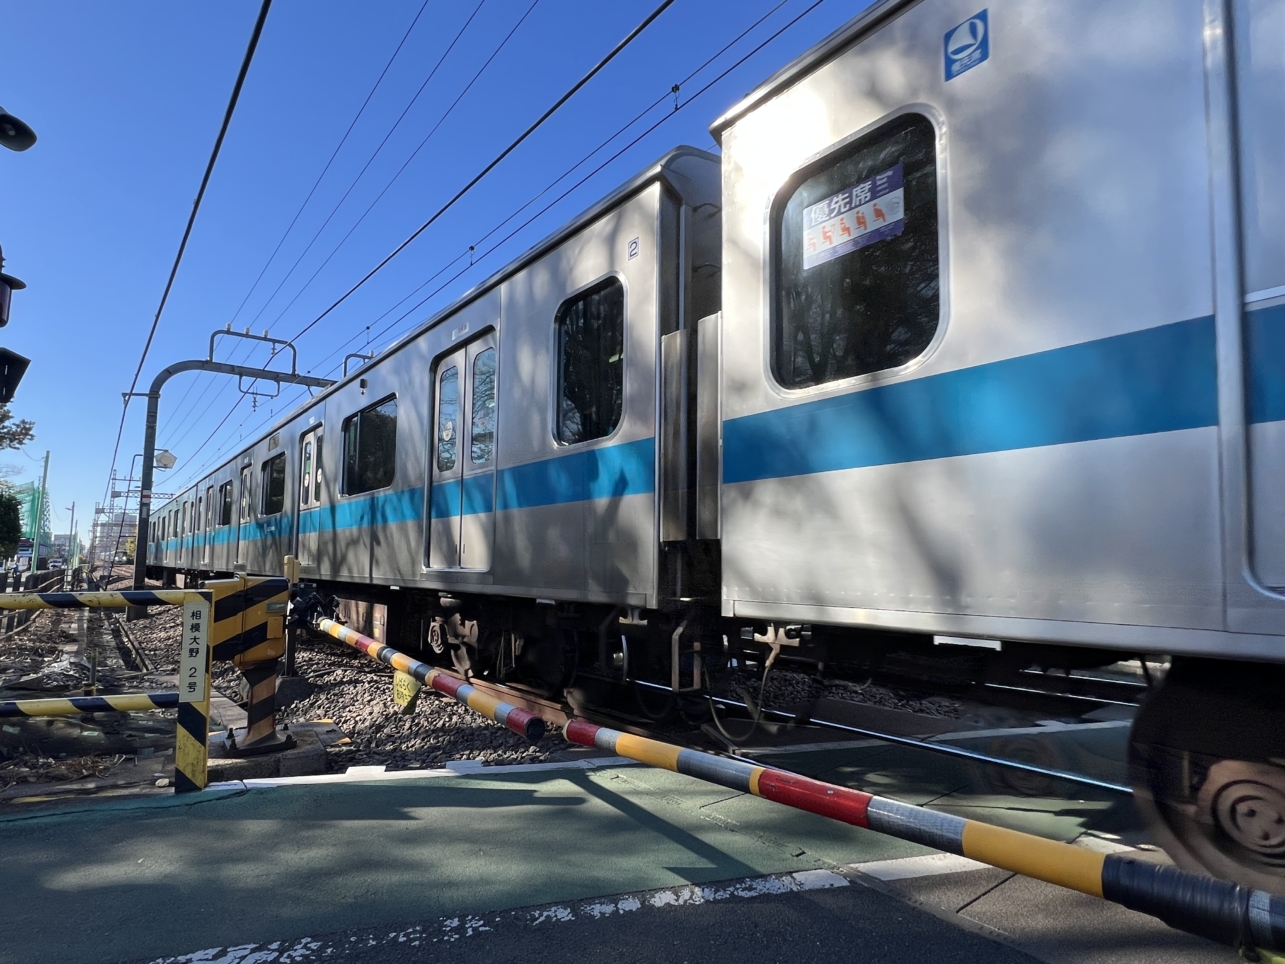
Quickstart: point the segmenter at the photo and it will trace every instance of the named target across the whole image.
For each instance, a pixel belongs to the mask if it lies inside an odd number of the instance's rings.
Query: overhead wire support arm
[[[147,404],[139,499],[138,536],[136,542],[133,587],[140,590],[145,588],[156,438],[161,391],[170,378],[183,372],[201,371],[235,375],[239,378],[275,382],[278,387],[283,383],[323,389],[335,384],[334,380],[297,372],[297,354],[292,342],[263,335],[220,330],[211,334],[210,355],[206,359],[181,361],[167,367],[157,374],[145,396]],[[291,359],[290,371],[254,367],[213,360],[216,339],[220,336],[247,338],[272,344],[274,357],[289,350]],[[137,614],[131,609],[130,618],[137,618]]]

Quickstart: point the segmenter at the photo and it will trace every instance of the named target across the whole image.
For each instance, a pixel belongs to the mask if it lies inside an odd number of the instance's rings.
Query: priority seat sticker
[[[899,163],[871,178],[804,209],[804,270],[808,269],[869,245],[902,234],[905,225],[904,206],[903,165]]]

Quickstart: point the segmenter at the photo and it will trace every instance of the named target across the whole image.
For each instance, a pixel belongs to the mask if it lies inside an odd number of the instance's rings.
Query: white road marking
[[[731,899],[751,899],[764,896],[851,886],[849,880],[837,872],[819,869],[742,879],[713,885],[692,885],[648,891],[609,898],[596,898],[560,905],[482,915],[456,915],[392,932],[374,931],[358,936],[330,939],[303,938],[291,941],[209,948],[174,957],[155,958],[150,964],[283,964],[332,958],[352,950],[403,943],[415,946],[441,942],[452,942],[494,929],[499,925],[543,926],[585,919],[594,919],[640,911],[644,906],[656,909],[684,907]]]
[[[502,777],[507,774],[571,769],[582,770],[603,767],[629,766],[638,765],[633,760],[615,755],[577,760],[491,766],[475,760],[449,761],[443,768],[433,769],[388,770],[382,765],[352,766],[342,773],[270,778],[257,778],[209,784],[206,790],[259,789],[305,785],[401,781],[481,775]]]
[[[965,857],[947,853],[933,853],[919,856],[861,863],[850,865],[851,869],[883,881],[898,880],[992,868],[988,865]]]

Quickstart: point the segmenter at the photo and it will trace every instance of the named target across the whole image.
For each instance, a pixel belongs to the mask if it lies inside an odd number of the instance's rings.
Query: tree
[[[22,501],[8,486],[0,488],[0,558],[9,558],[16,554],[20,539],[24,536],[21,514]]]
[[[0,405],[0,449],[20,449],[34,439],[34,422],[25,419],[14,421],[8,405]]]

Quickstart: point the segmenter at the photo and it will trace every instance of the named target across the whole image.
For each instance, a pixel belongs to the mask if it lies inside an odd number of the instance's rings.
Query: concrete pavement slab
[[[183,952],[198,947],[297,937],[349,927],[414,920],[428,915],[487,911],[678,884],[705,882],[839,864],[869,849],[851,844],[852,834],[882,838],[833,824],[828,838],[817,823],[802,853],[753,828],[778,823],[784,810],[771,802],[749,797],[739,806],[737,824],[707,816],[702,807],[717,796],[708,785],[685,777],[664,787],[664,796],[680,805],[657,805],[655,786],[612,778],[623,770],[570,769],[358,784],[288,786],[136,801],[0,819],[0,869],[9,899],[0,904],[0,963],[92,964]]]

